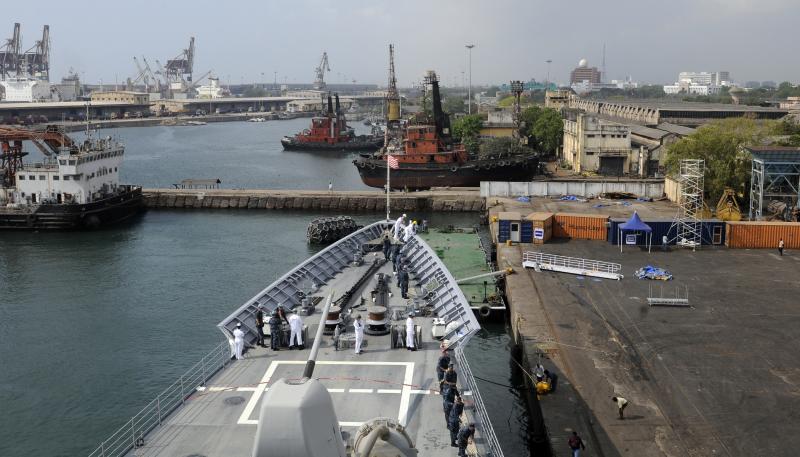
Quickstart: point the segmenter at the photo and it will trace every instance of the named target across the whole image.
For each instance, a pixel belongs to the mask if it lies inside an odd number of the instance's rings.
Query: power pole
[[[468,114],[471,114],[471,85],[472,87],[471,78],[472,74],[471,57],[471,52],[475,45],[473,44],[469,44],[464,46],[468,49],[469,57],[469,64],[468,66],[469,70],[469,74],[468,97]]]

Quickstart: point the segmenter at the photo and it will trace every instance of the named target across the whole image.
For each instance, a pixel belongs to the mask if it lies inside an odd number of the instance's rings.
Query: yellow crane
[[[716,207],[716,215],[718,219],[725,221],[740,221],[742,218],[741,212],[733,189],[729,187],[726,187]]]

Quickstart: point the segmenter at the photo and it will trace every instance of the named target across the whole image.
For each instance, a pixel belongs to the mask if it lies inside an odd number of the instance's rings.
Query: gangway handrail
[[[610,273],[615,273],[621,270],[621,264],[610,262],[558,255],[532,251],[527,251],[523,253],[523,262],[533,262],[539,264],[544,264],[555,265],[594,271],[600,271]]]
[[[231,351],[228,341],[223,341],[205,355],[174,382],[151,401],[123,425],[104,440],[100,444],[88,457],[109,457],[124,456],[132,449],[145,446],[145,436],[154,429],[162,424],[168,415],[185,402],[199,387],[204,386],[207,381],[219,371],[225,368],[231,361]]]

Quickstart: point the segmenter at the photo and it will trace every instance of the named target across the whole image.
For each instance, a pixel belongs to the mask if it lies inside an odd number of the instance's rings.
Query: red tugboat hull
[[[333,143],[312,141],[300,141],[293,137],[285,137],[280,140],[284,150],[332,151],[377,151],[384,143],[384,138],[368,135],[355,137],[351,141]]]

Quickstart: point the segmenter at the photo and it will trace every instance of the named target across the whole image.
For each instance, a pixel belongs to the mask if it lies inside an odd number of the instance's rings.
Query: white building
[[[95,201],[116,190],[119,182],[119,168],[123,160],[124,146],[108,137],[94,142],[88,142],[81,145],[77,154],[72,153],[67,149],[51,161],[26,166],[15,173],[16,189],[13,196],[13,200],[20,203],[35,204],[44,202],[81,204]]]
[[[5,94],[3,100],[7,102],[23,102],[46,101],[51,101],[51,95],[50,84],[48,81],[31,78],[9,78],[11,79],[0,80],[0,85],[3,86]]]
[[[573,170],[577,172],[594,172],[606,175],[620,175],[630,173],[635,169],[633,162],[638,160],[638,156],[633,155],[631,149],[630,126],[604,120],[594,116],[582,113],[578,113],[564,118],[563,157],[571,165]]]

